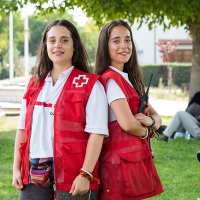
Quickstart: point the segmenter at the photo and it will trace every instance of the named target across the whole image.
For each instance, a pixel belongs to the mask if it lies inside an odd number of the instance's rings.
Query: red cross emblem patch
[[[73,83],[74,85],[75,83],[75,87],[83,87],[83,85],[88,83],[89,78],[86,77],[86,75],[79,75],[79,76],[74,78]]]

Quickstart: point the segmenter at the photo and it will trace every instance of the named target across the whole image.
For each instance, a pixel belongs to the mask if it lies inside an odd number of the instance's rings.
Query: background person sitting
[[[189,133],[190,133],[191,137],[198,138],[200,138],[200,92],[197,92],[193,97],[189,103],[188,106],[185,111],[180,111],[175,114],[171,121],[169,125],[165,127],[161,127],[164,129],[163,132],[164,136],[158,139],[159,140],[164,141],[168,141],[169,138],[172,137],[175,132],[180,132],[184,134],[186,129]]]

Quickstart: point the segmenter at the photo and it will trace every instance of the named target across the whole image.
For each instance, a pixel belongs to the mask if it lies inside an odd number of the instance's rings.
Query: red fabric
[[[109,123],[109,137],[104,139],[104,143],[101,154],[100,159],[100,176],[102,188],[101,187],[100,200],[126,200],[130,199],[135,200],[139,200],[157,195],[163,192],[163,189],[158,175],[155,166],[153,162],[151,152],[148,143],[147,139],[141,139],[124,131],[119,125],[116,121],[112,121],[114,122]],[[101,81],[106,90],[106,83],[109,78],[114,79],[124,93],[127,99],[129,105],[133,114],[138,113],[139,105],[141,100],[134,88],[132,88],[122,76],[113,70],[109,68],[101,77]]]
[[[87,142],[89,137],[88,133],[84,132],[86,121],[85,109],[94,84],[98,80],[99,76],[97,75],[85,73],[75,68],[74,68],[68,78],[59,97],[55,106],[54,117],[54,168],[56,187],[57,190],[64,190],[69,191],[74,180],[79,173],[84,161],[85,154]],[[24,97],[29,103],[27,104],[26,127],[25,134],[26,132],[26,142],[21,146],[19,150],[21,155],[22,161],[22,176],[24,185],[29,183],[28,172],[28,160],[29,152],[31,123],[32,117],[33,108],[36,103],[37,98],[44,84],[45,76],[39,86],[35,82],[31,80],[29,84],[28,89]],[[90,188],[91,190],[98,189],[99,185],[98,185],[97,181],[91,181]],[[98,177],[98,163],[97,163],[93,172],[94,177]],[[77,85],[75,80],[79,80],[80,79],[85,81],[80,86],[80,80]]]
[[[35,104],[35,105],[39,105],[45,107],[52,107],[52,104],[51,103],[47,104],[48,103],[36,101]]]

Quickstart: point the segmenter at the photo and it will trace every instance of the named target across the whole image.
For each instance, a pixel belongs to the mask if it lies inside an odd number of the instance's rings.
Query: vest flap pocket
[[[24,143],[20,143],[19,152],[21,155],[24,154],[27,143],[28,142],[22,142]]]
[[[72,102],[77,102],[84,101],[85,97],[85,93],[66,93],[65,100],[65,101]]]
[[[151,153],[148,151],[138,151],[140,152],[135,152],[127,153],[119,154],[119,156],[120,158],[130,162],[139,162],[145,159],[146,159],[151,156]]]
[[[60,174],[58,177],[61,177],[60,180],[65,179],[61,182],[63,182],[66,184],[67,184],[71,185],[74,180],[79,173],[84,161],[86,148],[86,142],[64,142],[61,148],[62,157],[61,155],[60,159],[59,164]]]
[[[84,143],[80,144],[82,143],[64,143],[63,146],[66,151],[70,153],[82,153],[86,151],[86,145],[88,144]]]
[[[19,151],[22,161],[24,159],[25,155],[26,150],[25,152],[27,145],[27,140],[26,142],[20,143]]]
[[[122,179],[122,191],[123,195],[128,196],[137,196],[149,193],[153,191],[154,187],[154,182],[152,174],[152,170],[151,161],[152,163],[151,153],[147,151],[141,151],[137,152],[133,152],[124,154],[120,154],[120,167]]]

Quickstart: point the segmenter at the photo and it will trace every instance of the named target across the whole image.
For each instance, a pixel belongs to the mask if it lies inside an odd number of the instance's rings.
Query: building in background
[[[174,55],[173,54],[172,62],[191,62],[192,50],[192,41],[190,37],[189,38],[189,33],[182,27],[176,28],[172,28],[169,30],[163,31],[163,27],[159,25],[156,29],[150,30],[148,29],[148,25],[142,25],[137,31],[138,24],[135,24],[132,26],[133,38],[136,45],[140,64],[144,64],[163,63],[161,56],[161,53],[157,50],[160,48],[155,43],[161,41],[165,42],[176,39],[180,41],[180,42],[176,49],[177,49]]]
[[[190,62],[191,64],[192,60],[192,39],[179,39],[179,43],[177,47],[176,46],[176,51],[172,54],[171,61],[172,62],[178,62],[183,63]],[[166,43],[171,39],[160,39],[159,42],[161,42],[165,44]]]

